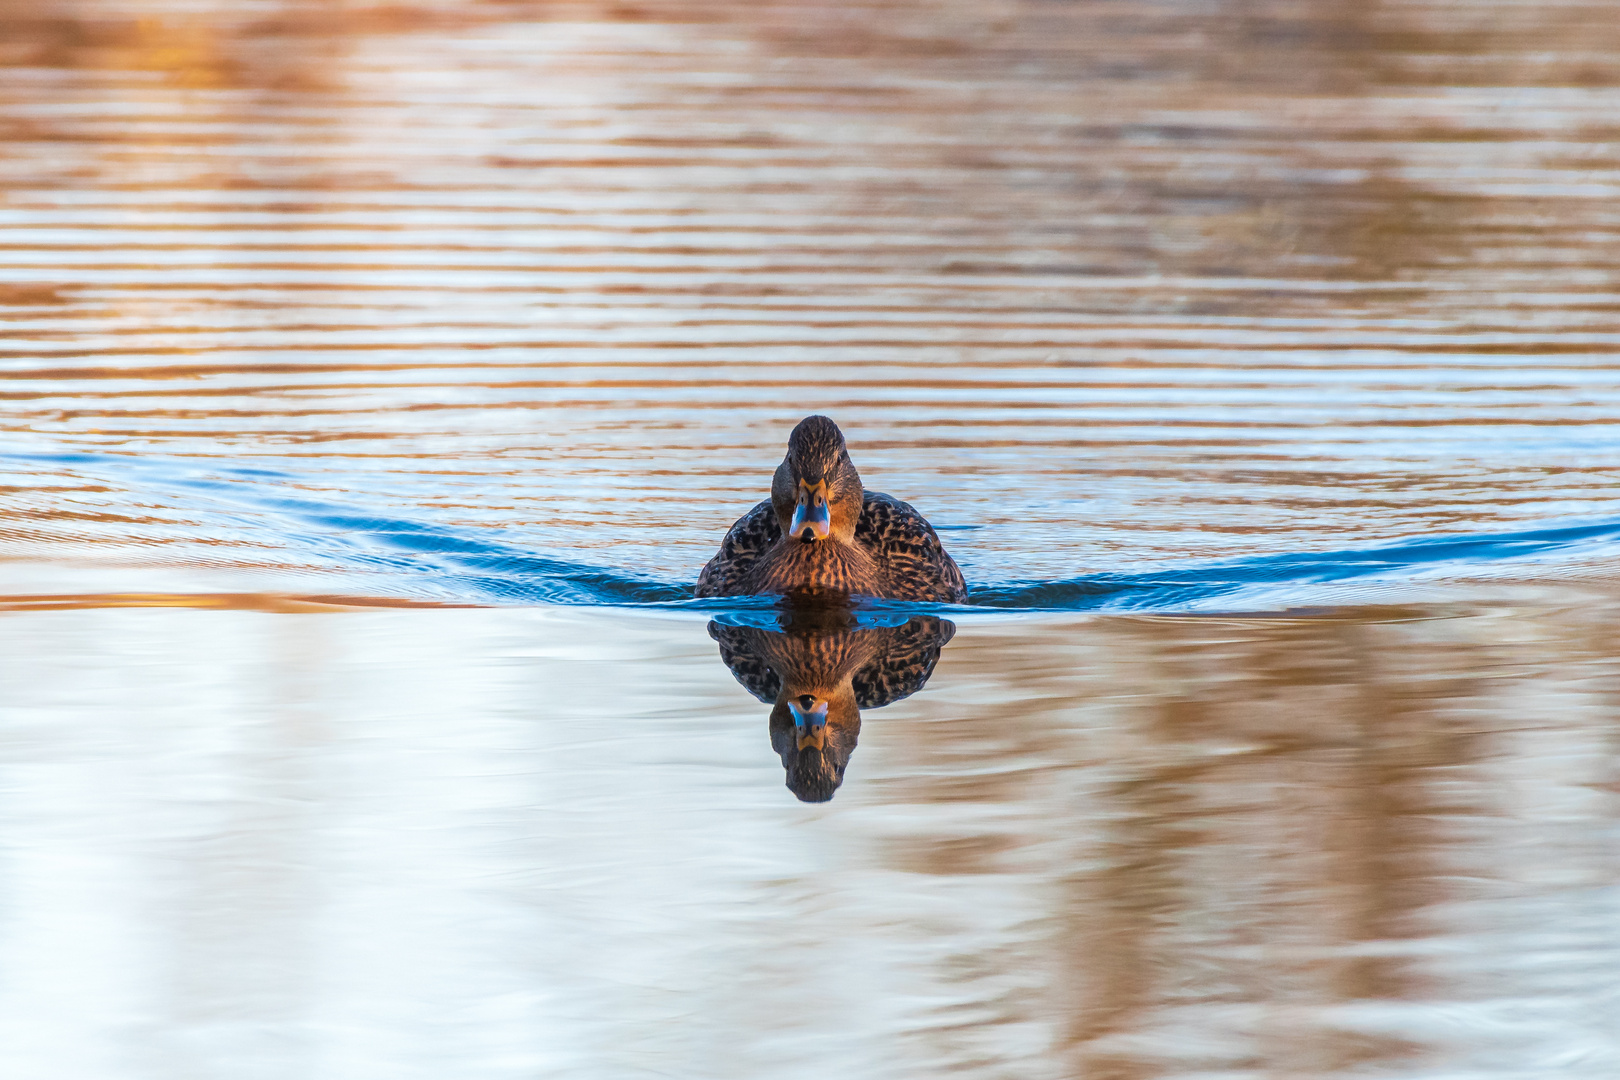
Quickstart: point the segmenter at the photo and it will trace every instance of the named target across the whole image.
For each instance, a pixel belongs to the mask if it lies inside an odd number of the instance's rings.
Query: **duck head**
[[[842,433],[831,419],[816,414],[801,421],[790,434],[786,457],[773,476],[772,501],[784,535],[794,541],[809,544],[832,541],[851,544],[863,505],[863,486],[858,473],[850,460]]]

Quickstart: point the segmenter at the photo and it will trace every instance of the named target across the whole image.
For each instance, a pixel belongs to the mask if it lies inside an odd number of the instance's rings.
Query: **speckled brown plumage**
[[[696,596],[709,597],[762,594],[867,596],[906,601],[965,602],[968,593],[962,574],[927,520],[909,504],[888,495],[863,489],[835,424],[823,417],[810,417],[799,425],[790,439],[788,456],[775,474],[772,498],[755,506],[729,529],[716,556],[705,566],[698,580]],[[793,484],[825,480],[832,491],[833,535],[806,543],[785,532],[793,507]]]
[[[956,633],[953,622],[931,616],[915,616],[899,627],[857,627],[844,611],[806,622],[820,613],[794,612],[794,622],[782,631],[709,623],[708,632],[719,646],[722,659],[739,683],[761,702],[775,702],[787,682],[790,688],[811,684],[829,686],[849,677],[858,708],[875,710],[918,692],[932,674],[942,649]]]

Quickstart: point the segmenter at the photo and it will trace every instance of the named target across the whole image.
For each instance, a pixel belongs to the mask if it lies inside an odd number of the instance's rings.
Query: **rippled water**
[[[231,4],[206,0],[53,0],[0,6],[0,601],[0,1043],[0,1074],[24,1076],[774,1075],[1603,1077],[1620,1073],[1613,578],[1620,534],[1620,15],[1614,4],[1120,2]],[[928,614],[879,606],[804,637],[766,603],[694,604],[689,587],[726,526],[762,496],[793,421],[819,410],[843,424],[864,479],[925,511],[969,577],[972,605]],[[834,802],[800,806],[765,690],[852,676],[833,662],[943,614],[957,629],[902,701],[868,695]],[[732,676],[707,624],[771,655]]]
[[[914,500],[946,528],[971,581],[1002,583],[1524,527],[1577,515],[1617,519],[1615,458],[1620,79],[1612,8],[1302,5],[1188,12],[1174,5],[680,6],[653,11],[472,6],[336,11],[294,7],[134,9],[63,4],[54,20],[11,16],[3,179],[6,439],[17,452],[98,454],[97,458],[7,460],[6,539],[14,557],[40,558],[71,592],[89,563],[129,562],[210,588],[205,569],[262,587],[410,597],[422,586],[320,550],[328,532],[264,507],[263,490],[304,492],[356,513],[465,530],[674,582],[691,582],[725,524],[757,500],[793,419],[826,410],[847,428],[873,486]],[[223,477],[244,493],[204,501],[176,475]]]

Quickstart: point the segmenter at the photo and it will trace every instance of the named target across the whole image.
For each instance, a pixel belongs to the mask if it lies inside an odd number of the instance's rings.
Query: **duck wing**
[[[879,708],[908,696],[921,689],[931,675],[943,648],[953,638],[956,628],[952,622],[932,616],[917,616],[900,627],[879,630],[886,640],[884,650],[859,671],[852,680],[858,708],[865,709]]]
[[[762,555],[781,536],[781,527],[770,501],[765,499],[736,521],[724,537],[719,551],[701,571],[694,594],[700,598],[743,594],[747,592],[742,583]]]
[[[967,600],[967,590],[961,570],[945,550],[935,531],[923,515],[909,504],[883,493],[867,491],[855,535],[855,542],[864,547],[879,563],[886,586],[885,594],[889,599],[959,603]]]

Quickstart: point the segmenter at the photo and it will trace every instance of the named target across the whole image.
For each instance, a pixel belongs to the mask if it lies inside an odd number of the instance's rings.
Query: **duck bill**
[[[789,702],[789,708],[794,722],[797,745],[797,749],[801,751],[812,748],[819,749],[825,748],[828,701],[818,699],[811,707],[805,708],[796,702]]]
[[[830,513],[828,503],[828,488],[824,480],[812,486],[801,480],[799,484],[796,504],[789,531],[790,535],[806,543],[826,539],[830,534]]]

